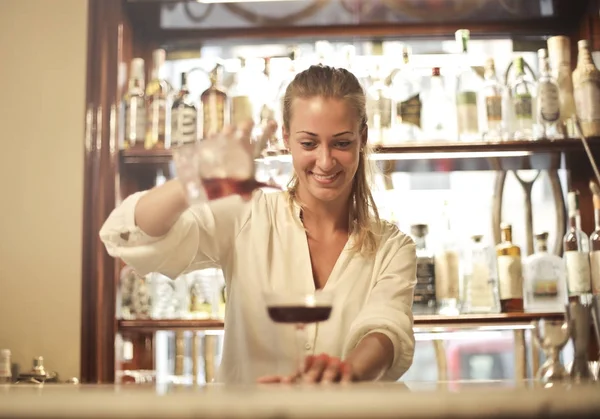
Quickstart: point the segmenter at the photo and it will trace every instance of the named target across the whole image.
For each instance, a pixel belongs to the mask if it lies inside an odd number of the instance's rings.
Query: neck
[[[302,217],[305,227],[311,232],[316,231],[326,233],[340,231],[349,232],[349,218],[350,206],[348,202],[350,197],[347,193],[333,201],[325,202],[317,200],[309,194],[305,193],[299,187],[298,192],[298,198],[302,205]]]

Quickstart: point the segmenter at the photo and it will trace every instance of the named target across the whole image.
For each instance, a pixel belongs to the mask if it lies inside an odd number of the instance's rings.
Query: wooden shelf
[[[471,158],[477,158],[479,153],[483,157],[494,157],[493,153],[498,153],[497,157],[502,157],[502,153],[517,153],[521,152],[534,154],[573,151],[583,151],[583,146],[580,140],[576,138],[569,138],[560,140],[516,141],[490,142],[451,142],[443,141],[421,142],[413,142],[389,146],[379,146],[374,148],[374,157],[376,161],[379,155],[382,160],[393,158],[390,154],[402,154],[402,158],[407,160],[414,159],[423,159],[427,157],[421,154],[446,153],[469,153]],[[138,149],[128,149],[119,151],[122,164],[168,164],[172,159],[171,149],[154,149],[148,150],[140,148]],[[589,144],[592,149],[600,149],[600,138],[593,138],[589,140]],[[447,158],[453,158],[450,154]]]
[[[560,320],[564,318],[564,313],[501,313],[497,314],[467,314],[456,316],[430,315],[415,315],[414,324],[415,328],[423,328],[446,327],[450,328],[459,327],[463,328],[487,326],[491,327],[498,326],[522,326],[541,319]],[[151,332],[163,330],[221,330],[224,326],[223,321],[212,319],[167,319],[163,320],[145,319],[135,320],[118,320],[118,328],[119,332]]]

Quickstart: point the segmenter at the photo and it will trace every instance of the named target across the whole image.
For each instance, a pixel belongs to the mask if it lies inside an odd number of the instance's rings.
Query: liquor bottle
[[[569,137],[574,137],[576,134],[573,122],[573,119],[576,114],[573,87],[573,83],[571,65],[571,56],[570,39],[566,36],[555,36],[549,38],[547,42],[551,68],[553,77],[557,82],[559,89],[560,113],[560,118],[563,129],[563,134]]]
[[[579,191],[572,191],[568,193],[568,229],[563,239],[564,257],[567,273],[567,279],[569,298],[570,301],[580,301],[580,299],[590,293],[591,289],[591,278],[589,256],[589,239],[585,232],[582,231],[581,227]]]
[[[435,281],[434,254],[432,250],[427,244],[428,225],[424,224],[416,224],[411,226],[411,235],[416,245],[417,263],[417,283],[415,287],[413,306],[413,312],[416,314],[434,314],[436,306]]]
[[[181,87],[174,100],[171,110],[171,143],[175,146],[184,144],[194,142],[198,139],[197,135],[198,113],[196,106],[190,95],[187,82],[187,73],[183,72],[181,75]]]
[[[431,74],[429,91],[424,95],[423,102],[423,124],[424,136],[426,140],[441,141],[449,141],[455,138],[455,124],[452,120],[452,117],[448,117],[448,109],[452,108],[453,104],[445,89],[444,84],[439,67],[434,67]]]
[[[497,276],[496,259],[493,249],[482,241],[483,235],[476,235],[471,237],[470,247],[466,253],[465,262],[465,283],[464,302],[462,306],[462,311],[466,313],[498,313],[500,310],[500,306]]]
[[[396,105],[395,113],[396,117],[396,125],[394,128],[394,137],[398,142],[409,141],[415,141],[421,136],[421,118],[422,104],[420,96],[420,78],[415,74],[410,62],[410,56],[411,52],[409,46],[404,45],[402,48],[402,57],[403,63],[401,67],[395,70],[390,74],[391,88],[393,98]]]
[[[232,84],[228,90],[228,94],[230,109],[230,124],[233,126],[239,126],[249,121],[254,121],[254,112],[250,89],[257,80],[253,81],[250,77],[247,77],[248,71],[246,67],[246,60],[240,57],[241,65],[240,70],[234,74],[234,79]]]
[[[224,90],[220,85],[222,70],[222,66],[218,63],[210,74],[210,85],[201,95],[201,99],[203,118],[203,126],[202,130],[204,139],[221,132],[224,127],[227,104],[227,95]]]
[[[485,63],[484,84],[482,93],[485,104],[485,117],[486,125],[483,137],[486,140],[500,140],[504,138],[505,132],[504,103],[506,92],[505,86],[498,80],[495,67],[495,63],[493,58],[488,58]]]
[[[391,137],[392,123],[392,117],[393,103],[389,87],[384,83],[383,76],[379,65],[377,65],[372,75],[372,84],[367,90],[367,110],[369,134],[369,140],[372,144],[377,145],[385,144],[389,141],[396,141]]]
[[[590,52],[589,44],[587,40],[580,40],[578,43],[578,57],[577,66],[573,73],[574,96],[575,100],[577,117],[580,121],[582,132],[587,137],[596,136],[600,136],[600,72],[595,65]]]
[[[445,203],[442,215],[442,226],[441,239],[434,257],[435,277],[435,290],[438,309],[438,313],[444,315],[459,315],[460,257],[458,244],[452,232],[447,202]]]
[[[557,84],[551,74],[548,56],[546,49],[539,49],[538,52],[540,75],[537,81],[537,132],[536,137],[541,138],[554,139],[562,137],[558,124],[560,120],[560,112],[559,89]]]
[[[593,295],[600,295],[600,195],[593,193],[594,218],[595,222],[595,230],[590,236],[590,261],[592,289]]]
[[[470,31],[466,29],[462,29],[455,32],[456,40],[461,49],[462,55],[461,64],[457,81],[456,92],[456,104],[458,135],[458,141],[475,141],[480,139],[480,135],[478,115],[478,93],[481,89],[481,80],[469,64],[468,55],[468,44]]]
[[[533,117],[534,113],[533,109],[535,94],[535,85],[525,78],[524,61],[522,57],[517,57],[513,62],[515,72],[516,76],[511,88],[511,97],[513,109],[514,121],[513,120],[514,128],[513,138],[517,140],[531,140],[533,137]]]
[[[564,311],[565,304],[567,303],[567,276],[564,261],[559,256],[549,253],[547,245],[548,233],[545,232],[540,234],[535,235],[536,245],[535,253],[526,257],[523,262],[524,274],[524,307],[526,312],[557,312]]]
[[[147,111],[145,149],[157,148],[162,149],[170,147],[170,130],[171,126],[170,117],[170,111],[171,107],[169,101],[170,87],[168,83],[161,75],[162,70],[164,66],[166,54],[164,49],[158,49],[153,52],[153,66],[151,75],[151,79],[146,88],[146,107]]]
[[[140,58],[134,58],[131,63],[130,68],[130,74],[127,91],[123,98],[124,120],[124,139],[123,148],[144,147],[144,142],[146,126],[146,119],[144,69],[144,60]]]
[[[520,247],[512,243],[512,226],[509,224],[501,224],[501,241],[496,247],[500,301],[502,312],[523,312],[523,281],[521,251]]]

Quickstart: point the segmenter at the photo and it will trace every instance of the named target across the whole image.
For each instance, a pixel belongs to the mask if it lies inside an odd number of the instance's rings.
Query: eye
[[[310,149],[315,147],[315,143],[316,142],[312,141],[305,140],[300,142],[301,146],[306,149]]]
[[[352,143],[352,141],[346,140],[340,140],[335,143],[336,148],[340,148],[344,149],[350,147],[350,146]]]

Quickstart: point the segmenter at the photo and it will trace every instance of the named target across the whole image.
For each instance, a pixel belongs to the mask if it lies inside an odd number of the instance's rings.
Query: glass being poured
[[[173,148],[173,157],[178,178],[184,186],[189,203],[194,203],[217,199],[236,194],[248,196],[256,189],[264,187],[281,188],[276,184],[259,182],[255,178],[255,166],[254,159],[260,155],[268,140],[274,135],[277,125],[273,120],[263,122],[260,126],[255,128],[252,122],[244,123],[237,127],[227,127],[220,132],[200,141],[178,144]]]

